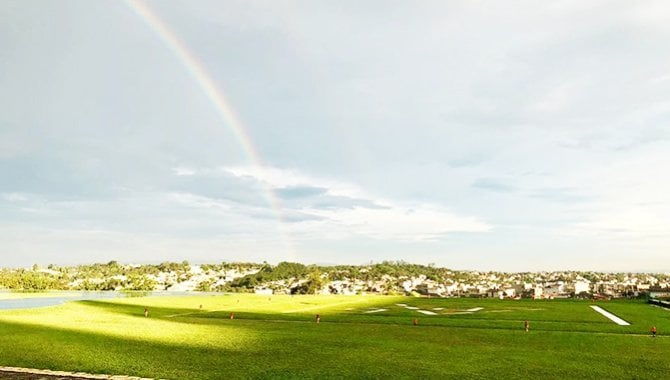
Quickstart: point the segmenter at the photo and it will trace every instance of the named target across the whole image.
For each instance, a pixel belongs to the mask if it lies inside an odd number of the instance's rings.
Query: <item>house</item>
[[[670,298],[670,288],[659,288],[655,287],[649,289],[649,297],[652,298]]]
[[[254,289],[254,293],[260,295],[271,295],[273,294],[273,290],[269,288],[263,287],[259,287]]]
[[[586,280],[579,280],[574,283],[574,291],[575,295],[586,292],[586,293],[590,292],[590,282]]]

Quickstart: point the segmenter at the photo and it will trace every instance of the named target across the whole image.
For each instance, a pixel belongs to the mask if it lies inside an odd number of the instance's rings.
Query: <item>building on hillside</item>
[[[670,288],[658,288],[654,287],[649,289],[649,297],[652,298],[670,298]]]
[[[258,287],[254,289],[254,293],[260,295],[271,295],[273,294],[273,290],[270,288],[262,287]]]
[[[442,291],[435,285],[437,284],[429,284],[425,283],[427,284],[421,284],[417,285],[415,289],[418,293],[423,295],[439,297],[442,296]]]
[[[574,283],[574,291],[575,295],[578,295],[582,293],[588,293],[591,291],[590,288],[590,282],[587,280],[579,280]]]
[[[517,291],[515,287],[504,287],[502,288],[503,296],[505,297],[512,298],[516,297],[517,293]]]
[[[536,299],[540,299],[544,297],[543,291],[543,287],[539,285],[532,288],[532,298]]]
[[[565,284],[561,281],[556,282],[552,283],[546,285],[543,290],[543,294],[544,298],[548,298],[550,299],[567,296],[567,291],[566,293]]]

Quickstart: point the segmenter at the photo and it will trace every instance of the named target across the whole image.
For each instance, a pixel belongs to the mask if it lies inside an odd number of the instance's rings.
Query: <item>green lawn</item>
[[[670,338],[670,311],[638,302],[597,302],[600,306],[629,322],[632,326],[619,326],[592,310],[588,301],[505,301],[485,299],[431,299],[406,297],[348,296],[301,296],[208,295],[204,296],[137,298],[73,302],[61,306],[27,310],[0,311],[0,365],[180,379],[261,378],[533,378],[552,379],[581,378],[660,379],[670,374]],[[649,338],[648,331],[655,324],[662,335],[655,339]],[[531,332],[523,332],[523,320],[530,320]],[[313,322],[316,313],[321,314],[321,324]],[[149,319],[143,316],[144,307],[149,307]],[[436,315],[422,315],[418,310],[430,311]],[[415,317],[420,325],[411,325]]]
[[[31,298],[38,298],[61,297],[76,297],[76,294],[72,292],[60,291],[43,292],[17,291],[0,291],[0,300],[22,299]]]

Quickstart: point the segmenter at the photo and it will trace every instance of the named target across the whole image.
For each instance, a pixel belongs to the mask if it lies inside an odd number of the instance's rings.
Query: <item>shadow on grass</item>
[[[128,316],[145,318],[144,313],[145,308],[148,308],[150,318],[168,318],[174,315],[180,315],[192,313],[202,313],[207,312],[197,308],[169,307],[152,306],[149,301],[146,306],[139,304],[129,304],[105,301],[101,300],[86,300],[82,301],[76,301],[75,303],[92,307],[119,314]]]
[[[133,337],[133,330],[128,330],[128,338],[96,333],[2,321],[0,325],[0,365],[27,367],[31,368],[111,374],[117,374],[164,378],[226,378],[226,362],[223,358],[252,356],[257,353],[252,341],[242,347],[233,348],[197,346],[186,344],[143,341]]]

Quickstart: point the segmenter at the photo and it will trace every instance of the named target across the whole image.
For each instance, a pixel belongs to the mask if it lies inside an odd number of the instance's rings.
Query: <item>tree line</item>
[[[401,288],[402,279],[422,276],[439,283],[449,283],[474,281],[489,276],[505,276],[509,279],[531,282],[541,280],[538,273],[524,272],[519,273],[458,271],[437,267],[432,264],[425,265],[408,263],[403,261],[385,261],[366,265],[340,265],[330,266],[308,265],[291,262],[281,262],[276,265],[265,263],[225,262],[217,264],[201,264],[200,268],[209,278],[199,282],[194,290],[203,291],[234,292],[253,292],[257,287],[284,288],[291,283],[290,292],[294,294],[313,294],[331,281],[357,281],[370,282],[384,279],[385,289],[369,289],[386,293],[391,293]],[[123,289],[144,291],[155,290],[160,284],[162,290],[192,278],[191,266],[188,261],[138,265],[126,265],[111,261],[106,263],[69,266],[48,265],[45,269],[35,265],[31,268],[16,269],[8,268],[0,269],[0,288],[4,289],[37,291],[50,290],[75,290],[98,291]],[[558,272],[552,279],[571,280],[579,276],[591,281],[615,279],[620,280],[635,274],[586,272]],[[654,274],[656,281],[670,281],[669,274]],[[232,271],[238,274],[249,273],[231,280],[227,276]],[[162,275],[161,284],[156,280]]]

